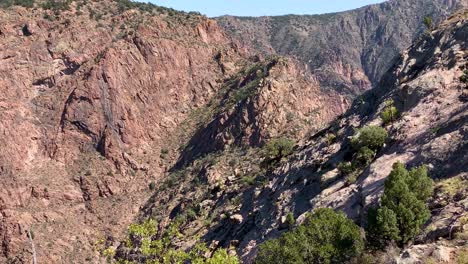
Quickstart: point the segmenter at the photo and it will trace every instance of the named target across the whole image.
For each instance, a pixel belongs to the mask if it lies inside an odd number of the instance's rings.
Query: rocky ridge
[[[466,1],[452,0],[390,0],[379,4],[371,5],[354,10],[338,13],[318,15],[294,15],[263,17],[238,17],[226,16],[215,18],[231,37],[237,40],[254,53],[267,54],[277,54],[296,58],[304,64],[320,83],[321,87],[337,90],[353,98],[368,89],[377,85],[381,77],[394,63],[393,58],[401,51],[407,48],[417,36],[425,30],[424,26],[421,22],[425,16],[433,17],[434,25],[445,19],[456,9],[468,5]]]

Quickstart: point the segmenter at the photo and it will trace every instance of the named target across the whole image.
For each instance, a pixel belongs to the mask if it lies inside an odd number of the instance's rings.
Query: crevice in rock
[[[60,130],[63,134],[65,125],[67,111],[68,107],[71,103],[75,95],[76,88],[74,88],[70,94],[65,102],[62,112],[60,120]]]
[[[26,23],[22,28],[23,37],[24,36],[31,36],[32,34],[32,32],[30,30],[28,25]]]
[[[40,86],[44,85],[48,87],[49,88],[53,87],[56,84],[54,76],[51,76],[47,77],[35,80],[32,84],[35,86]]]
[[[137,49],[140,53],[147,64],[148,64],[148,55],[145,49],[144,48],[144,44],[140,38],[136,37],[135,36],[132,40],[133,44],[135,45]]]
[[[73,62],[72,62],[67,59],[63,60],[65,65],[67,68],[61,71],[64,75],[71,75],[75,73],[81,66],[80,64]]]
[[[91,131],[88,127],[87,124],[81,121],[71,121],[73,122],[69,122],[73,125],[80,131],[84,133],[86,135],[92,138],[94,142],[96,139],[96,134]]]

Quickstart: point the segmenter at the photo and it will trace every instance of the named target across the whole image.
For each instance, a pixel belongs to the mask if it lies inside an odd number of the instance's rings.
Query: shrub
[[[207,258],[204,263],[207,264],[238,264],[239,262],[238,258],[235,256],[233,256],[229,255],[226,249],[218,249],[213,255],[211,258]],[[194,262],[193,262],[191,263],[196,263]]]
[[[169,150],[164,148],[162,149],[161,149],[160,153],[160,157],[161,159],[165,159],[169,152]]]
[[[391,123],[397,120],[399,113],[397,109],[394,105],[394,101],[392,100],[390,100],[386,102],[386,105],[381,114],[381,117],[383,121],[384,125]]]
[[[359,227],[355,224],[342,213],[337,213],[328,208],[317,209],[312,215],[308,216],[304,224],[294,229],[283,234],[280,238],[271,240],[266,242],[259,247],[259,252],[255,261],[256,264],[285,263],[343,263],[351,258],[359,255],[362,251],[364,246]]]
[[[156,226],[156,222],[154,220],[150,219],[148,220],[147,220],[141,224],[131,224],[128,229],[129,234],[132,235],[144,237],[150,237],[156,234],[157,232]]]
[[[351,162],[340,162],[337,167],[339,171],[342,175],[348,175],[354,172],[355,170]]]
[[[328,145],[332,145],[336,140],[337,136],[335,134],[331,133],[329,134],[327,134],[326,139],[326,141]]]
[[[348,176],[346,179],[346,184],[349,185],[354,184],[356,182],[359,175],[355,173],[353,173],[349,175]]]
[[[186,213],[188,220],[192,221],[197,219],[197,214],[193,208],[189,208]]]
[[[460,82],[467,84],[468,84],[468,70],[464,70],[463,73],[462,77],[461,75],[460,78]]]
[[[460,249],[458,253],[457,262],[457,264],[467,264],[468,262],[468,248],[463,248],[465,249]]]
[[[366,167],[371,163],[375,155],[375,151],[367,147],[362,147],[356,154],[353,160],[352,168],[353,167],[355,168],[360,167],[358,168]]]
[[[426,16],[425,18],[424,16],[423,23],[426,26],[427,30],[432,30],[433,28],[433,21],[432,17]]]
[[[247,185],[250,186],[254,185],[256,182],[256,177],[254,176],[249,176],[247,175],[243,177],[242,176],[241,181],[242,185],[247,186]]]
[[[294,217],[293,213],[289,212],[286,217],[286,223],[288,226],[289,227],[295,226],[294,225],[296,221]]]
[[[369,227],[370,237],[373,243],[377,246],[383,246],[386,241],[395,241],[401,245],[405,244],[416,236],[420,231],[421,226],[428,220],[430,213],[426,201],[431,195],[433,191],[433,183],[427,174],[427,170],[425,166],[418,167],[408,171],[402,163],[397,162],[393,165],[393,169],[385,183],[384,193],[382,197],[381,206],[375,211],[370,211],[368,215],[369,219]]]
[[[372,150],[377,150],[383,147],[388,136],[387,132],[384,128],[376,126],[367,126],[358,130],[356,134],[351,138],[351,144],[354,149],[358,150],[364,147],[366,147]]]
[[[266,144],[263,148],[263,155],[265,159],[266,162],[270,163],[274,163],[291,154],[293,150],[295,145],[294,141],[291,140],[286,138],[281,137],[281,138],[271,140],[271,141]]]

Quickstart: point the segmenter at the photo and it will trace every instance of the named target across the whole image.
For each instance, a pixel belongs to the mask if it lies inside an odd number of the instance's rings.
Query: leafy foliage
[[[282,137],[280,138],[274,139],[267,143],[263,148],[263,158],[264,156],[266,162],[270,164],[274,163],[291,154],[294,148],[295,144],[295,142],[289,139]]]
[[[351,144],[355,152],[350,162],[341,162],[337,167],[341,174],[347,176],[347,183],[350,184],[354,183],[362,170],[370,164],[374,158],[377,150],[381,148],[384,144],[388,135],[387,131],[383,128],[375,126],[367,126],[357,130],[355,135],[351,139]]]
[[[340,162],[338,165],[338,170],[339,170],[341,174],[346,175],[353,173],[356,170],[351,162]]]
[[[366,147],[372,150],[378,150],[384,145],[388,135],[387,131],[384,128],[376,126],[367,126],[362,128],[357,131],[356,135],[351,138],[351,144],[354,149],[358,150],[364,147]]]
[[[432,17],[426,16],[425,18],[424,16],[423,23],[426,26],[427,30],[432,30],[433,28],[433,21]]]
[[[279,238],[268,241],[261,245],[255,263],[259,264],[282,263],[343,263],[353,257],[359,255],[362,251],[364,246],[359,227],[355,224],[342,213],[337,213],[328,208],[317,209],[312,215],[308,216],[304,224],[291,231],[286,232]]]
[[[297,222],[296,221],[294,217],[293,213],[289,212],[286,216],[286,222],[288,226],[289,227],[295,226],[293,225]]]
[[[408,242],[416,236],[420,231],[421,226],[428,220],[430,213],[426,201],[432,194],[433,190],[433,182],[429,177],[425,166],[418,167],[408,171],[402,163],[397,162],[393,165],[393,169],[385,183],[385,188],[380,207],[375,211],[369,212],[369,231],[371,240],[378,246],[382,246],[387,241],[395,241],[402,245]]]
[[[127,246],[132,247],[134,251],[141,255],[146,259],[145,263],[168,263],[221,264],[227,263],[230,264],[235,264],[239,263],[238,257],[229,255],[226,249],[219,249],[214,252],[211,257],[207,257],[210,251],[203,243],[197,243],[191,250],[187,252],[176,247],[175,243],[181,236],[177,222],[173,223],[163,232],[158,232],[155,221],[151,219],[139,224],[132,224],[129,228],[129,237],[127,240]],[[116,263],[130,263],[126,260],[118,259]]]
[[[468,70],[464,70],[463,73],[463,75],[459,78],[462,83],[468,84]]]
[[[356,167],[366,167],[370,164],[376,153],[375,152],[375,151],[367,147],[362,147],[356,154],[353,160],[353,166]]]
[[[384,125],[391,123],[397,120],[399,113],[397,109],[394,105],[394,101],[392,100],[390,100],[386,102],[386,105],[381,114],[381,117],[383,121]]]

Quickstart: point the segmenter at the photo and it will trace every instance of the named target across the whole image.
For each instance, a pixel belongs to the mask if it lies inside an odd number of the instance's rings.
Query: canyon
[[[467,66],[468,18],[464,1],[395,0],[346,12],[326,15],[249,18],[225,17],[211,19],[196,13],[187,13],[148,4],[109,0],[91,1],[77,0],[54,6],[41,5],[40,1],[28,6],[14,5],[0,9],[0,213],[1,263],[29,263],[33,256],[31,242],[35,247],[39,263],[106,263],[105,249],[117,250],[116,258],[138,261],[140,257],[123,244],[130,223],[156,218],[159,229],[164,229],[178,217],[192,215],[180,226],[184,237],[177,242],[180,248],[187,249],[200,239],[212,247],[228,247],[246,263],[253,263],[258,244],[283,232],[285,217],[291,211],[300,223],[306,213],[320,207],[340,209],[359,224],[364,221],[364,212],[377,202],[393,162],[402,161],[410,166],[427,164],[439,190],[430,202],[434,213],[416,243],[391,256],[403,263],[416,263],[441,248],[450,252],[450,262],[466,244],[467,179],[467,86],[459,80]],[[341,176],[335,167],[349,155],[349,139],[356,129],[371,124],[386,126],[391,139],[353,184]],[[294,142],[294,152],[273,167],[263,167],[262,147],[272,139],[284,137]],[[403,116],[391,125],[383,125],[380,115],[388,99],[392,99]],[[425,16],[432,16],[437,27],[425,30],[422,21]],[[445,191],[444,186],[455,181],[459,187],[454,191]]]

